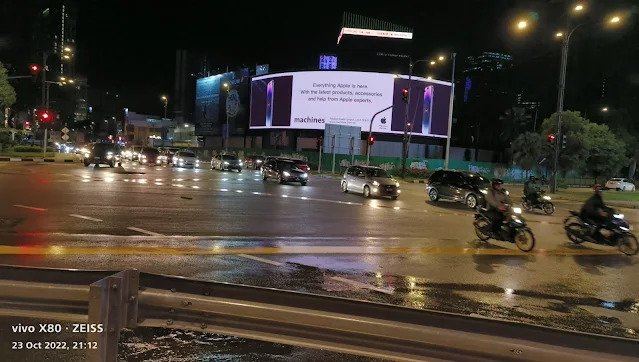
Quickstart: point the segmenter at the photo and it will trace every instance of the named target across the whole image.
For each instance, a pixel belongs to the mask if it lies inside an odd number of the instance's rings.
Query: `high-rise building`
[[[57,76],[73,77],[75,70],[76,38],[77,16],[77,8],[72,0],[47,0],[43,4],[35,22],[35,27],[33,35],[33,49],[38,62],[46,56],[50,74]]]

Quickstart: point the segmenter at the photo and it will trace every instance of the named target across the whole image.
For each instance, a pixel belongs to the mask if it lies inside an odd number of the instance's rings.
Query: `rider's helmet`
[[[603,191],[603,187],[600,185],[598,184],[593,187],[593,192],[596,193],[601,193]]]
[[[496,178],[492,180],[492,186],[495,190],[499,185],[499,188],[502,184],[503,186],[503,180],[499,178]]]
[[[534,175],[531,175],[529,178],[530,181],[534,181],[536,179]]]

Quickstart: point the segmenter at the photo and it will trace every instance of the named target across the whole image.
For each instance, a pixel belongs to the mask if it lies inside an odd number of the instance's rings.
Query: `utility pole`
[[[413,63],[411,58],[409,58],[409,67],[408,86],[407,103],[405,108],[404,127],[404,133],[402,147],[402,154],[401,177],[404,178],[405,176],[406,164],[408,141],[408,120],[410,103],[411,99],[412,77],[413,68],[415,64]]]
[[[569,40],[572,33],[571,31],[564,39],[562,45],[562,53],[559,83],[559,89],[557,109],[558,119],[556,139],[554,156],[553,177],[553,181],[551,191],[553,193],[557,192],[558,172],[558,161],[560,149],[559,144],[559,140],[562,139],[561,134],[561,130],[563,114],[566,73],[567,69],[567,61],[569,46]]]
[[[452,133],[453,112],[455,89],[455,77],[456,57],[456,53],[452,53],[452,67],[451,86],[450,101],[449,106],[448,129],[447,133],[446,150],[445,156],[444,167],[447,171],[449,168],[450,148]]]
[[[48,90],[47,88],[46,73],[48,70],[47,62],[48,54],[45,52],[43,52],[43,62],[41,70],[42,70],[42,105],[48,114],[49,109]],[[44,130],[43,149],[43,157],[46,157],[46,153],[48,144],[48,130],[45,126]]]

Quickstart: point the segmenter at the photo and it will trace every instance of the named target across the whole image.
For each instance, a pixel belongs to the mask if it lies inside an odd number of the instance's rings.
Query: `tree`
[[[628,111],[624,109],[606,111],[604,118],[604,122],[615,135],[619,139],[623,141],[626,146],[626,151],[625,153],[628,158],[628,177],[634,179],[636,168],[637,160],[639,160],[639,150],[636,146],[639,141],[639,126],[632,121],[632,118]]]
[[[544,144],[545,140],[541,135],[531,132],[527,132],[519,135],[512,143],[513,153],[513,161],[524,171],[528,172],[536,168],[544,155],[546,145]]]
[[[530,123],[532,119],[531,115],[528,114],[526,109],[522,107],[512,107],[504,112],[500,117],[501,127],[502,131],[499,138],[508,142],[512,142],[517,136],[529,130]]]
[[[8,108],[14,105],[16,101],[16,94],[14,89],[11,85],[8,80],[7,71],[3,64],[0,61],[0,109],[5,110],[3,109]]]
[[[565,135],[567,140],[565,149],[562,149],[563,137],[557,137],[556,142],[559,142],[559,157],[558,161],[559,171],[565,175],[569,171],[581,168],[584,161],[588,155],[586,148],[584,146],[582,137],[585,127],[591,123],[582,117],[579,111],[564,111],[562,119],[561,136]],[[550,117],[544,120],[541,127],[542,136],[546,136],[549,134],[557,135],[558,113],[553,113]],[[554,157],[555,153],[554,149],[546,148],[546,155],[551,163],[554,164]]]
[[[609,177],[616,176],[616,174],[627,161],[627,157],[625,156],[626,146],[623,141],[616,138],[613,132],[609,130],[608,126],[592,123],[588,123],[584,128],[581,136],[584,148],[588,154],[580,168],[582,172],[591,176],[596,179],[599,177]]]

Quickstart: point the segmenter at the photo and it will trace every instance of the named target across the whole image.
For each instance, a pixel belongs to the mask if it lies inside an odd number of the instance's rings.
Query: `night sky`
[[[103,89],[118,89],[147,94],[170,94],[173,88],[175,49],[182,48],[201,51],[213,58],[216,66],[223,69],[267,63],[276,69],[300,69],[316,67],[319,53],[334,51],[343,11],[347,11],[414,28],[414,39],[409,53],[418,58],[443,51],[455,51],[464,56],[489,51],[506,52],[520,59],[542,55],[557,63],[558,46],[554,46],[550,35],[557,29],[557,10],[573,3],[565,1],[470,0],[382,2],[382,7],[370,2],[287,2],[287,6],[266,2],[183,1],[166,3],[145,0],[127,1],[119,0],[111,1],[79,0],[79,21],[77,29],[77,71],[87,75],[91,86]],[[28,14],[38,8],[35,4],[44,0],[17,2],[5,0],[0,7],[0,61],[18,62],[28,55]],[[508,31],[516,16],[523,13],[540,16],[539,29],[525,40]],[[615,8],[615,3],[630,3],[630,1],[605,1],[605,7]]]

